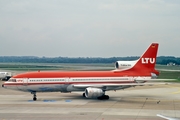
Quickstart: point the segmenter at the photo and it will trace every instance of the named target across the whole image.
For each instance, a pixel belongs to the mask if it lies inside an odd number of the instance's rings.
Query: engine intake
[[[132,68],[136,63],[138,61],[117,61],[115,64],[115,68],[119,70],[124,70]]]
[[[101,89],[97,88],[93,88],[89,87],[90,88],[86,88],[85,91],[85,97],[88,98],[96,98],[104,95],[106,93]]]

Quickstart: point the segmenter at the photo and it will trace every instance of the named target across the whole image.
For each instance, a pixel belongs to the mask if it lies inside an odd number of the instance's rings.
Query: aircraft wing
[[[120,83],[122,84],[79,84],[73,85],[74,87],[79,88],[96,87],[95,88],[111,87],[118,87],[129,86],[133,86],[131,87],[136,86],[153,85],[157,84],[156,85],[158,84],[161,85],[170,84],[168,83],[122,83],[124,84]]]

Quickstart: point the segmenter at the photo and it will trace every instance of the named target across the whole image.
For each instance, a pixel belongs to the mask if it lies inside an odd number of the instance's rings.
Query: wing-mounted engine
[[[101,89],[97,88],[93,88],[89,87],[85,89],[85,97],[88,98],[97,98],[102,96],[106,93]]]
[[[136,64],[137,60],[135,61],[116,61],[115,66],[116,70],[126,70],[131,68]]]

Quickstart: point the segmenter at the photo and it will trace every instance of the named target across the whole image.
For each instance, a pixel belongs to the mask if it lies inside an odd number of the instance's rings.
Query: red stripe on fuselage
[[[64,78],[69,77],[67,78],[78,77],[127,77],[134,76],[132,77],[141,76],[152,76],[149,74],[151,73],[144,70],[140,71],[137,71],[139,72],[133,71],[124,71],[120,72],[114,71],[72,71],[56,72],[30,72],[17,75],[12,78]]]

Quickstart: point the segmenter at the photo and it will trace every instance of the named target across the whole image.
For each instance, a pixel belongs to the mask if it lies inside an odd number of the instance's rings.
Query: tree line
[[[15,62],[24,63],[113,63],[117,61],[123,61],[136,60],[140,58],[138,56],[122,57],[112,57],[108,58],[96,57],[79,57],[75,58],[65,57],[45,57],[27,56],[0,56],[0,62],[3,63],[17,63]],[[180,65],[180,59],[179,57],[169,56],[159,56],[158,58],[157,56],[156,64],[159,64],[166,65],[170,63],[175,63],[176,65]]]

